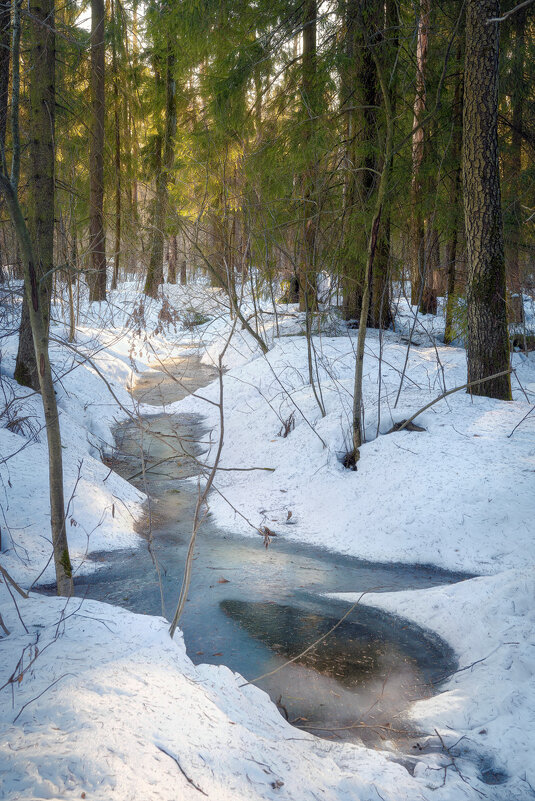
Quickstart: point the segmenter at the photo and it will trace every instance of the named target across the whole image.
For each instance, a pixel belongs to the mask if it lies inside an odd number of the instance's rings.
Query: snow
[[[366,440],[356,473],[343,468],[341,460],[349,448],[355,335],[326,318],[314,342],[324,417],[309,384],[303,321],[295,307],[266,308],[261,332],[271,348],[265,357],[252,336],[237,324],[224,357],[225,444],[209,508],[222,528],[251,536],[263,524],[283,536],[372,560],[427,564],[479,574],[478,578],[434,589],[367,596],[364,602],[393,612],[441,635],[455,650],[462,670],[449,677],[436,696],[413,704],[409,715],[432,736],[425,751],[406,762],[361,746],[322,741],[288,726],[266,695],[223,667],[192,665],[178,633],[171,642],[165,621],[87,600],[16,596],[20,616],[4,582],[0,584],[0,612],[11,635],[0,638],[1,727],[0,798],[9,798],[171,799],[207,796],[214,799],[330,799],[339,801],[440,799],[524,799],[535,797],[535,761],[531,733],[535,720],[534,653],[534,440],[535,355],[513,354],[514,401],[508,403],[456,393],[437,403],[414,421],[427,430],[386,433],[433,399],[466,381],[465,350],[439,344],[444,318],[427,316],[417,323],[407,358],[407,341],[415,317],[407,302],[400,300],[395,332],[368,332],[364,370]],[[205,363],[215,363],[234,325],[221,293],[201,285],[165,287],[168,305],[159,300],[140,303],[134,281],[111,293],[109,304],[83,304],[74,351],[57,341],[52,348],[63,438],[69,543],[76,571],[97,569],[86,555],[136,544],[135,524],[145,498],[101,461],[112,448],[114,423],[155,408],[133,403],[127,388],[162,358],[197,351]],[[16,336],[2,339],[1,383],[8,410],[0,419],[1,564],[24,587],[51,580],[46,443],[38,397],[13,382]],[[202,413],[217,442],[218,408],[196,396],[166,406],[166,411]],[[65,333],[62,306],[54,308],[53,338],[60,341]],[[486,785],[479,780],[487,768],[504,774],[504,785]],[[203,398],[219,402],[217,382],[201,390]],[[406,357],[407,365],[398,404],[396,398]],[[439,734],[454,760],[440,748]],[[269,467],[271,471],[229,469]],[[245,301],[244,316],[253,312]]]

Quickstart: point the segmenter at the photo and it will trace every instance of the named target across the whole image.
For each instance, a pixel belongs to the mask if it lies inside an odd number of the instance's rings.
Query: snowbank
[[[436,729],[451,751],[442,748],[394,763],[386,755],[356,746],[323,742],[289,727],[265,695],[223,667],[192,666],[180,640],[170,642],[164,621],[93,602],[37,597],[18,599],[19,616],[5,584],[0,584],[1,615],[11,634],[0,639],[2,755],[0,759],[1,796],[7,798],[171,799],[207,794],[212,799],[272,799],[348,801],[433,799],[459,801],[481,797],[523,801],[534,796],[534,757],[530,734],[535,716],[533,626],[534,415],[526,417],[535,396],[535,358],[515,353],[515,399],[510,404],[458,393],[437,404],[416,420],[426,431],[386,433],[433,398],[465,381],[465,351],[433,344],[419,329],[419,346],[408,348],[403,339],[411,327],[411,309],[399,304],[400,333],[368,333],[365,366],[365,421],[367,437],[356,473],[344,469],[340,461],[349,448],[355,333],[315,336],[316,391],[326,411],[323,417],[308,381],[307,349],[296,307],[283,307],[276,319],[268,305],[261,332],[271,347],[266,358],[251,335],[238,326],[224,359],[225,446],[210,509],[221,526],[246,534],[264,523],[280,537],[294,538],[369,559],[426,563],[485,575],[460,584],[430,590],[374,596],[367,601],[434,629],[455,647],[462,668],[435,698],[415,704],[410,714],[430,735]],[[143,496],[101,463],[111,447],[114,422],[148,410],[134,405],[127,390],[139,371],[194,348],[206,363],[215,363],[233,325],[221,293],[198,286],[165,288],[165,301],[141,301],[133,283],[111,293],[109,304],[83,304],[75,351],[61,343],[53,346],[64,449],[69,544],[77,571],[88,570],[87,554],[133,544]],[[16,337],[2,340],[1,378],[9,412],[0,421],[0,494],[3,564],[26,588],[44,570],[41,581],[51,580],[46,447],[38,398],[12,381]],[[203,413],[215,441],[219,421],[215,407],[190,396],[167,410]],[[53,332],[56,339],[64,335],[63,309],[57,307]],[[440,330],[440,317],[422,321],[429,334]],[[217,383],[202,390],[208,400],[219,401]],[[504,785],[484,785],[492,775]],[[396,406],[401,372],[404,383]]]

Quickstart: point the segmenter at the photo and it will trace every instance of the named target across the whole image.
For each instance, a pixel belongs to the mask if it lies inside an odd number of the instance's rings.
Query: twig
[[[361,593],[357,601],[349,607],[349,608],[331,629],[315,641],[304,650],[295,656],[274,669],[244,683],[239,686],[240,688],[261,680],[274,674],[283,668],[299,659],[310,651],[316,646],[330,635],[349,615],[359,604],[363,596],[380,588],[376,587]]]
[[[508,438],[512,437],[512,436],[516,430],[524,421],[535,409],[535,406],[532,406],[531,408],[515,426],[508,436]]]
[[[69,673],[65,673],[49,685],[40,693],[38,695],[31,699],[23,705],[14,719],[12,723],[15,723],[26,707],[30,704],[37,700],[56,684],[64,678],[75,674]]]
[[[161,752],[165,754],[173,760],[176,764],[182,774],[186,779],[190,785],[191,785],[198,791],[205,796],[208,797],[208,794],[201,789],[186,773],[182,767],[177,757],[170,753],[159,745],[157,743],[156,746]]]

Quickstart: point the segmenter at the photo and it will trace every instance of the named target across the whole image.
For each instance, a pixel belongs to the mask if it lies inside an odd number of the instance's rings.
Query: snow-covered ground
[[[357,746],[322,742],[289,726],[264,694],[224,668],[191,665],[179,636],[169,640],[165,621],[89,601],[15,597],[18,611],[4,582],[0,584],[0,611],[10,635],[0,638],[1,733],[0,798],[171,799],[206,795],[213,799],[392,799],[514,799],[535,798],[535,757],[531,734],[535,721],[534,537],[535,414],[526,416],[535,401],[535,354],[514,354],[514,402],[507,403],[456,393],[434,405],[415,421],[427,430],[387,433],[393,425],[466,379],[465,352],[435,343],[427,334],[440,333],[441,317],[419,320],[408,353],[406,338],[412,327],[411,308],[400,302],[396,332],[369,332],[366,350],[364,403],[367,440],[356,473],[343,468],[341,460],[349,447],[355,336],[326,314],[315,340],[316,392],[326,412],[324,417],[310,385],[303,322],[294,307],[267,308],[261,333],[270,343],[267,357],[238,324],[224,356],[225,445],[210,504],[219,526],[251,536],[264,524],[282,538],[294,538],[372,560],[415,562],[477,573],[482,577],[442,588],[367,596],[365,602],[400,614],[439,633],[456,650],[461,670],[447,680],[439,695],[413,705],[410,715],[431,736],[431,753],[421,753],[412,772],[383,753]],[[140,301],[134,284],[125,284],[103,306],[84,304],[74,351],[57,343],[53,347],[64,447],[68,534],[75,570],[88,571],[87,554],[135,543],[134,524],[144,497],[101,462],[111,448],[113,422],[148,410],[134,405],[127,390],[139,372],[194,345],[207,363],[216,362],[233,325],[220,294],[203,286],[165,287],[167,302]],[[1,387],[7,408],[0,419],[1,564],[27,589],[36,579],[53,581],[47,514],[47,458],[39,398],[12,382],[16,337],[2,340]],[[199,397],[187,397],[167,410],[202,413],[217,440],[218,408]],[[54,336],[64,336],[63,309],[55,308]],[[211,402],[220,400],[216,382],[198,393]],[[492,786],[479,780],[490,769],[506,781]]]

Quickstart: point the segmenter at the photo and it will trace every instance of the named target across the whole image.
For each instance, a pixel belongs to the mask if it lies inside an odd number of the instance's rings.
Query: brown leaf
[[[219,584],[230,583],[226,578],[222,577],[221,577],[218,581]]]

